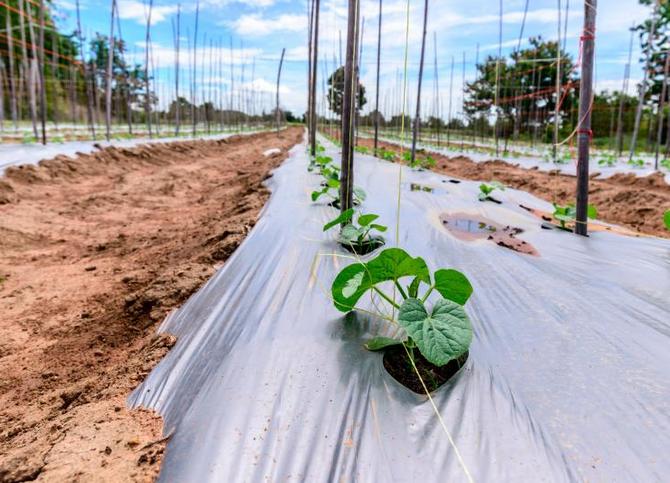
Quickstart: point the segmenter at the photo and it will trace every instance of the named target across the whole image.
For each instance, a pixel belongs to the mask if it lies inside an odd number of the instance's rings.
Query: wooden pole
[[[180,46],[180,4],[178,4],[177,9],[176,21],[173,24],[175,55],[175,136],[179,136],[180,130],[180,111],[181,111],[179,91],[179,82],[180,66],[179,62]]]
[[[145,64],[144,68],[145,78],[145,121],[147,125],[148,133],[149,137],[152,138],[151,108],[149,72],[150,34],[151,20],[153,4],[153,0],[149,0],[149,7],[146,26],[145,45]]]
[[[449,93],[448,114],[447,137],[447,146],[449,146],[451,137],[452,119],[453,94],[453,88],[454,66],[454,58],[452,55],[451,60],[450,78],[449,89]]]
[[[197,41],[199,17],[199,1],[196,5],[195,24],[195,28],[193,44],[192,60],[192,64],[191,68],[192,72],[191,83],[191,112],[192,132],[192,136],[195,137],[197,128],[197,106],[196,108],[197,100],[196,86],[197,66]],[[231,45],[231,57],[232,55],[232,43]]]
[[[317,123],[316,100],[317,79],[318,65],[318,50],[319,28],[320,4],[320,0],[315,0],[314,8],[315,10],[314,14],[313,35],[312,58],[311,66],[312,70],[311,78],[310,119],[310,153],[312,157],[316,156],[316,137]]]
[[[496,80],[495,91],[494,105],[496,113],[494,134],[495,138],[495,146],[496,156],[499,156],[499,106],[498,106],[500,91],[500,66],[502,54],[502,35],[503,13],[503,0],[499,0],[499,31],[498,56],[496,62],[496,69],[495,76]]]
[[[44,0],[40,0],[39,6],[40,12],[40,22],[39,45],[39,69],[40,91],[40,114],[41,120],[42,142],[43,146],[47,143],[46,130],[47,104],[47,101],[45,79],[44,40],[45,14],[45,9]]]
[[[465,127],[465,86],[466,64],[466,53],[467,52],[463,51],[462,56],[462,90],[461,115],[463,118],[463,128],[461,134],[460,133],[461,139],[461,151],[464,151],[464,147],[465,133],[464,129]]]
[[[279,95],[281,74],[285,52],[285,48],[283,48],[282,51],[278,70],[276,88],[276,101],[275,105],[276,107],[275,111],[276,117],[276,131],[278,132],[280,128],[281,119],[280,108],[280,99]]]
[[[561,0],[558,0],[557,4],[558,24],[557,50],[556,67],[556,95],[554,117],[554,131],[552,152],[554,164],[557,162],[557,150],[559,139],[560,113],[561,85],[561,31],[562,27],[561,14]]]
[[[583,53],[582,70],[580,84],[579,113],[578,146],[577,184],[576,216],[575,233],[586,237],[588,228],[587,223],[589,185],[589,148],[592,135],[591,126],[591,115],[593,99],[593,78],[596,22],[597,0],[585,0],[584,7]]]
[[[112,106],[112,81],[113,61],[115,44],[114,39],[114,20],[116,0],[112,0],[111,10],[110,33],[108,40],[108,57],[107,62],[105,102],[106,114],[105,120],[106,126],[106,140],[110,141],[111,116]]]
[[[654,169],[658,171],[660,145],[662,140],[663,123],[665,103],[667,92],[667,80],[670,67],[670,50],[665,52],[666,57],[664,65],[663,79],[662,83],[661,96],[659,100],[657,128],[657,135],[655,149],[655,158]]]
[[[358,88],[355,69],[356,65],[358,26],[359,0],[348,0],[348,21],[344,83],[344,87],[341,120],[342,118],[342,148],[341,165],[340,204],[342,213],[353,207],[354,165],[354,149],[353,142],[355,111],[357,106]]]
[[[14,53],[13,36],[9,6],[7,4],[6,19],[6,28],[8,44],[9,81],[10,97],[10,106],[11,116],[15,131],[18,127],[17,104],[16,86],[15,83],[14,58]]]
[[[643,79],[639,89],[638,103],[636,113],[633,135],[631,141],[629,156],[629,161],[631,161],[635,153],[636,146],[642,115],[645,97],[647,90],[647,82],[649,75],[649,71],[651,67],[651,62],[653,42],[655,36],[658,8],[658,3],[655,3],[655,7],[652,16],[650,32],[648,39],[648,43],[645,56],[646,57],[644,70],[643,73]]]
[[[421,102],[421,93],[423,73],[425,52],[425,48],[427,28],[428,8],[428,0],[424,0],[424,14],[423,21],[422,40],[420,58],[418,83],[417,92],[416,112],[414,121],[411,152],[411,165],[414,165],[416,156],[416,148],[418,133],[420,128]]]
[[[632,52],[635,29],[634,24],[630,30],[631,33],[630,38],[627,63],[625,67],[623,83],[619,101],[617,125],[616,142],[617,155],[621,157],[623,149],[623,112],[626,94],[627,96],[632,57]]]
[[[441,114],[439,82],[438,72],[437,39],[436,33],[434,30],[434,85],[435,97],[434,101],[435,109],[435,117],[437,125],[436,131],[437,139],[437,143],[438,149],[440,146],[441,138]]]
[[[376,80],[375,103],[374,135],[374,143],[373,154],[376,155],[378,148],[379,122],[380,111],[379,110],[379,95],[380,73],[381,36],[382,28],[382,0],[379,0],[378,30],[378,38],[376,66]]]

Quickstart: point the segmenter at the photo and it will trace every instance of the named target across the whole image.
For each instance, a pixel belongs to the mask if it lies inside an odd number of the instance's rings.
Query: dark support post
[[[591,136],[591,118],[593,79],[593,66],[594,56],[597,0],[585,0],[584,5],[585,13],[584,17],[583,44],[583,64],[580,85],[579,114],[580,123],[578,133],[577,197],[575,233],[586,237],[587,233],[588,191],[589,175],[589,151]]]
[[[314,6],[315,10],[314,14],[313,35],[312,60],[311,64],[312,72],[310,81],[311,85],[310,112],[310,153],[312,157],[316,156],[316,141],[317,119],[316,105],[317,83],[318,61],[319,20],[320,0],[315,0]]]
[[[379,94],[380,72],[380,57],[381,41],[382,19],[382,0],[379,0],[379,9],[378,32],[377,59],[376,84],[376,93],[374,128],[374,148],[373,153],[376,157],[378,149],[378,142],[379,120],[380,115],[379,108]]]
[[[342,142],[340,200],[341,210],[343,212],[353,207],[354,155],[353,144],[355,111],[357,106],[358,86],[355,69],[356,63],[358,27],[358,0],[348,0],[348,21],[345,68],[343,100],[342,107]]]
[[[276,90],[276,130],[279,131],[281,118],[280,111],[279,94],[280,84],[280,80],[282,68],[285,52],[285,48],[283,48],[282,51],[278,70]]]
[[[44,37],[45,23],[45,9],[44,0],[40,0],[39,8],[40,12],[39,53],[39,64],[40,96],[40,112],[41,122],[42,144],[46,145],[47,141],[46,132],[47,102],[46,94],[45,75],[44,45],[45,41]]]
[[[425,0],[424,5],[424,9],[423,28],[421,49],[419,71],[417,97],[416,113],[414,121],[411,152],[411,158],[410,165],[414,166],[416,154],[416,148],[418,132],[420,127],[420,122],[421,90],[424,64],[425,50],[425,45],[427,29],[428,4],[428,0]]]

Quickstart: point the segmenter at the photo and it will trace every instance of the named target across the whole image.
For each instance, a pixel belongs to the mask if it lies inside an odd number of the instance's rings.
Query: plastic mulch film
[[[478,183],[449,184],[444,176],[403,168],[399,185],[399,166],[357,155],[356,182],[369,193],[362,210],[382,215],[379,221],[388,225],[387,246],[394,246],[398,188],[402,196],[398,244],[413,256],[423,256],[431,269],[453,267],[466,273],[475,289],[466,307],[475,331],[467,365],[452,379],[432,394],[434,403],[398,384],[384,369],[381,354],[365,351],[363,341],[386,330],[384,324],[364,318],[347,318],[333,307],[328,288],[338,270],[350,262],[331,233],[322,233],[322,225],[337,214],[326,202],[310,203],[310,192],[318,186],[319,177],[306,171],[305,145],[296,147],[271,180],[272,195],[257,225],[221,270],[159,329],[176,335],[179,342],[130,397],[130,405],[154,408],[165,418],[165,433],[171,435],[159,478],[169,482],[352,481],[360,482],[557,481],[668,481],[670,461],[670,241],[597,232],[586,238],[555,230],[542,230],[540,220],[517,205],[550,210],[550,205],[523,192],[509,189],[496,195],[504,204],[477,201]],[[465,241],[453,237],[439,219],[443,213],[472,214],[525,230],[519,237],[536,247],[539,256],[522,254],[485,240]],[[435,189],[411,191],[411,182]]]

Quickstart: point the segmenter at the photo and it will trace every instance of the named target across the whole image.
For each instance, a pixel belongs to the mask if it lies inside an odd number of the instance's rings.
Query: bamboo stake
[[[667,81],[670,65],[670,51],[666,51],[666,59],[664,64],[663,81],[660,100],[659,101],[657,128],[657,136],[655,150],[655,158],[654,169],[658,171],[660,145],[662,140],[663,122],[665,105],[667,90]]]
[[[628,60],[625,67],[623,83],[618,110],[616,141],[617,156],[621,156],[623,149],[623,111],[625,99],[628,89],[629,79],[631,66],[634,35],[634,24],[630,30],[630,38],[628,54]]]
[[[276,91],[275,115],[276,113],[276,131],[278,132],[280,129],[280,125],[281,119],[279,98],[280,84],[281,74],[285,52],[285,47],[282,50],[277,76]]]
[[[500,114],[498,105],[500,92],[499,88],[500,78],[500,66],[502,54],[502,38],[503,0],[499,0],[499,32],[498,55],[496,63],[496,68],[495,79],[496,77],[495,96],[494,103],[496,114],[494,133],[495,139],[496,156],[499,156],[499,120]]]
[[[175,53],[175,136],[178,137],[180,132],[180,111],[179,80],[180,66],[179,62],[180,46],[180,4],[178,4],[177,8],[176,23],[173,19],[172,28],[173,26],[173,33]]]
[[[435,30],[433,35],[434,45],[434,94],[435,98],[434,102],[435,110],[435,117],[437,125],[436,133],[437,137],[437,143],[438,149],[440,146],[441,138],[441,109],[439,83],[438,71],[437,40],[437,36]]]
[[[151,18],[153,6],[153,0],[149,0],[149,7],[146,26],[145,45],[145,64],[144,68],[145,78],[145,115],[149,138],[152,138],[151,108],[149,69],[150,39]]]
[[[463,118],[463,128],[465,125],[465,80],[466,58],[466,53],[467,52],[463,51],[462,56],[462,94],[461,111],[461,115]],[[464,151],[464,141],[465,139],[464,132],[461,132],[461,151]]]
[[[375,103],[374,135],[374,143],[373,154],[376,155],[378,148],[379,120],[380,115],[379,106],[379,95],[380,73],[380,63],[381,43],[382,21],[382,0],[379,0],[378,30],[376,69],[376,80]]]
[[[353,207],[354,165],[353,127],[355,112],[357,106],[358,88],[356,72],[357,38],[358,34],[359,4],[358,0],[348,0],[348,20],[344,85],[342,112],[342,119],[341,138],[342,142],[340,200],[341,211],[343,212]]]
[[[40,12],[40,23],[39,46],[39,69],[40,91],[40,110],[42,137],[42,144],[46,146],[47,140],[46,131],[47,101],[44,70],[45,69],[44,50],[44,38],[45,16],[45,9],[44,0],[40,0],[39,6]]]
[[[577,195],[575,233],[586,237],[588,228],[587,221],[588,208],[589,162],[589,148],[592,135],[591,128],[591,114],[593,98],[593,78],[597,0],[585,0],[584,7],[583,54],[582,74],[580,84],[579,117],[580,122],[578,134]]]
[[[313,44],[311,51],[312,53],[311,67],[312,71],[310,80],[311,90],[309,114],[310,112],[310,127],[309,131],[310,139],[310,153],[312,157],[316,156],[316,136],[317,124],[316,101],[317,76],[318,68],[318,50],[319,28],[320,6],[320,0],[315,0],[313,17],[314,21],[312,28]]]
[[[636,113],[633,135],[631,141],[629,156],[629,161],[631,161],[634,155],[641,122],[644,100],[646,93],[652,54],[652,48],[655,35],[658,10],[658,3],[656,3],[652,15],[651,25],[647,48],[645,57],[646,57],[643,75],[643,79],[639,89],[638,103]]]
[[[34,138],[38,138],[35,90],[35,60],[36,56],[34,34],[32,27],[32,12],[28,15],[29,25],[30,42],[32,53],[32,59],[28,57],[24,23],[24,0],[19,0],[19,15],[22,50],[22,57],[24,61],[24,72],[29,100],[29,106]]]
[[[95,129],[95,125],[93,117],[93,102],[91,90],[91,84],[90,82],[88,65],[85,58],[84,47],[84,39],[81,27],[80,13],[79,0],[76,0],[77,30],[77,37],[79,41],[80,55],[83,68],[84,83],[86,92],[87,102],[87,112],[89,125],[93,139],[95,140],[96,136]],[[19,0],[20,4],[23,1]]]
[[[427,28],[428,8],[428,0],[425,0],[424,5],[423,27],[422,34],[422,40],[420,58],[418,83],[417,94],[416,114],[415,115],[410,160],[411,158],[410,164],[414,166],[416,155],[416,148],[418,132],[420,128],[421,102],[421,93],[423,73],[424,66],[425,48]]]
[[[449,85],[449,93],[448,114],[447,137],[447,147],[450,143],[451,132],[452,126],[452,120],[453,88],[454,66],[454,58],[452,55],[451,60],[450,80]]]
[[[557,67],[556,74],[556,94],[554,118],[554,128],[553,145],[552,150],[554,163],[557,163],[557,151],[559,139],[560,111],[561,87],[561,30],[562,26],[561,13],[561,0],[557,0],[558,27],[557,50],[557,54],[556,63]]]
[[[15,80],[14,63],[14,57],[13,34],[11,28],[11,22],[9,6],[7,4],[6,21],[6,26],[8,45],[9,80],[10,98],[10,108],[13,125],[15,130],[18,129],[17,100]]]
[[[114,30],[115,10],[116,0],[112,0],[111,11],[110,30],[110,34],[108,39],[109,45],[107,64],[106,83],[106,93],[105,91],[106,100],[105,104],[106,110],[106,115],[105,119],[106,127],[106,140],[110,142],[110,132],[112,104],[112,79],[113,61],[115,44],[114,39]]]

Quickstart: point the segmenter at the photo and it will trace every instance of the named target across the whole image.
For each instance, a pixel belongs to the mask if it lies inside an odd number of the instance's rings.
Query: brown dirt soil
[[[655,173],[646,177],[637,177],[633,174],[617,174],[607,179],[595,179],[598,174],[593,172],[589,185],[589,202],[598,208],[598,219],[627,227],[636,232],[662,237],[670,238],[670,232],[664,227],[663,218],[664,212],[670,209],[670,186],[665,181],[662,173]],[[480,181],[498,181],[510,187],[528,192],[547,201],[562,204],[572,203],[575,199],[576,181],[575,176],[518,167],[499,160],[477,163],[464,156],[449,157],[431,152],[431,156],[436,160],[436,165],[432,170],[459,178]],[[402,149],[397,145],[380,141],[380,146],[399,153]],[[373,141],[369,139],[358,139],[359,144],[373,149]]]
[[[270,193],[261,184],[286,156],[287,150],[302,139],[302,129],[294,128],[281,133],[264,133],[218,141],[181,142],[124,149],[109,148],[73,159],[63,157],[33,165],[9,169],[0,181],[0,226],[0,481],[151,481],[157,475],[165,443],[161,436],[161,418],[148,411],[128,411],[124,400],[176,341],[170,335],[155,336],[156,324],[203,284],[245,238]],[[267,158],[261,153],[274,147],[282,151]]]

